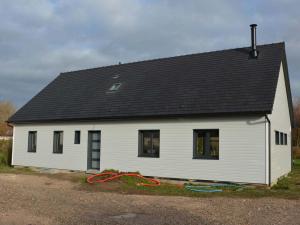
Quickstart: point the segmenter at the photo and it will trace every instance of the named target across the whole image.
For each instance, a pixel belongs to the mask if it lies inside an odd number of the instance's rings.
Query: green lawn
[[[294,159],[293,161],[295,166],[298,166],[299,168],[300,164],[300,159]]]
[[[177,185],[165,183],[162,183],[162,185],[157,187],[148,187],[138,186],[134,185],[138,182],[141,182],[141,180],[135,178],[129,177],[122,177],[118,185],[115,185],[113,190],[109,189],[109,185],[105,186],[101,184],[92,185],[86,184],[88,189],[92,187],[93,190],[97,189],[102,192],[107,187],[108,191],[113,191],[127,193],[140,193],[144,194],[165,195],[175,195],[186,196],[207,197],[218,196],[241,197],[245,197],[249,198],[258,197],[276,197],[296,199],[300,198],[300,159],[294,162],[294,167],[291,173],[287,176],[279,180],[278,183],[271,188],[264,186],[237,186],[221,188],[224,192],[216,193],[201,193],[193,192],[189,190],[185,189],[183,185]]]
[[[144,182],[144,180],[132,177],[122,177],[121,179],[105,183],[97,184],[88,184],[86,181],[87,175],[83,173],[53,174],[38,173],[25,168],[21,169],[6,167],[0,168],[0,172],[5,173],[14,173],[29,174],[43,176],[47,176],[54,179],[62,179],[69,180],[73,182],[80,183],[80,189],[88,191],[113,192],[128,194],[164,195],[182,196],[203,197],[214,197],[218,196],[231,197],[244,197],[248,198],[267,197],[273,197],[295,199],[300,199],[300,160],[296,160],[294,163],[294,167],[291,173],[287,176],[279,180],[278,183],[271,188],[264,186],[237,186],[225,188],[221,188],[224,192],[216,193],[198,193],[185,189],[184,185],[179,185],[167,183],[162,183],[161,186],[155,187],[151,187],[137,186],[135,183]]]

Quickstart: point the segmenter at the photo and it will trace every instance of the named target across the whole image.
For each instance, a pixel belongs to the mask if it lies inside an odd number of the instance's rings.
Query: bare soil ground
[[[221,197],[205,198],[176,197],[172,196],[131,195],[103,192],[95,192],[82,189],[78,183],[56,179],[44,176],[39,176],[19,174],[0,174],[0,224],[11,225],[30,225],[88,224],[178,224],[243,224],[241,225],[254,224],[264,225],[271,224],[286,224],[293,225],[300,224],[300,200],[293,200],[274,198],[257,198],[253,199]]]

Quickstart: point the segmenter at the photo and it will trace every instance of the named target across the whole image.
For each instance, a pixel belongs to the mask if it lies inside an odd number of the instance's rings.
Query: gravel
[[[196,198],[163,196],[127,195],[114,193],[85,191],[79,188],[80,184],[64,181],[42,176],[6,174],[0,174],[0,224],[11,225],[30,225],[89,224],[166,224],[214,224],[230,225],[239,224],[248,225],[252,224],[267,225],[287,224],[292,225],[300,224],[300,200],[293,200],[270,198],[244,199],[242,198]]]

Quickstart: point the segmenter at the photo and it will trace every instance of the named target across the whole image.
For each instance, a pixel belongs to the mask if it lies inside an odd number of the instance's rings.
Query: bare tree
[[[298,127],[300,126],[300,99],[297,99],[295,105],[294,103],[294,107],[293,111],[294,109],[294,114],[295,126]]]
[[[300,145],[300,127],[299,129],[300,123],[300,99],[298,98],[295,103],[294,106],[294,110],[293,108],[294,113],[294,117],[295,127],[293,130],[293,145],[297,147],[299,147]]]
[[[11,135],[12,133],[12,128],[7,125],[6,122],[8,119],[16,110],[14,106],[11,102],[7,101],[0,101],[0,136],[4,136]]]

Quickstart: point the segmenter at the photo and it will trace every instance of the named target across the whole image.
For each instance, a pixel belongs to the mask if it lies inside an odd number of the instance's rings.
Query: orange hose
[[[156,179],[148,178],[136,173],[125,173],[107,172],[103,172],[103,173],[92,175],[87,178],[87,182],[91,184],[96,183],[102,183],[106,182],[119,178],[123,176],[137,177],[148,181],[152,183],[151,184],[143,183],[138,183],[135,185],[142,186],[147,186],[149,187],[158,186],[160,185],[160,181]],[[109,175],[110,175],[110,177],[102,179],[97,179],[95,180],[96,177],[101,177],[106,176]]]

